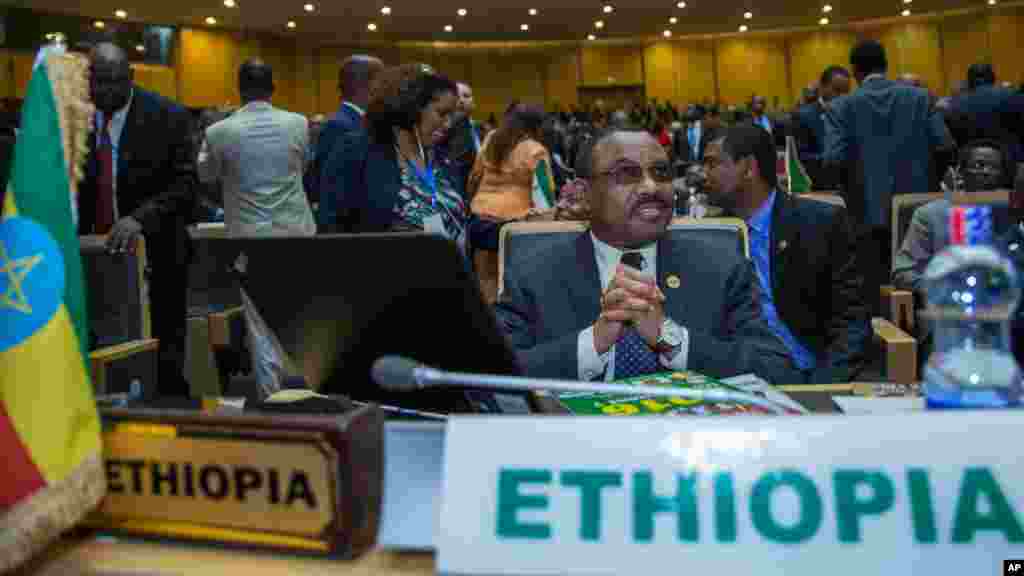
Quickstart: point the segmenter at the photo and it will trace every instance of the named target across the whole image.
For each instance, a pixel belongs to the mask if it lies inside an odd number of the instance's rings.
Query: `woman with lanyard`
[[[345,146],[341,169],[356,174],[352,186],[342,186],[336,192],[347,230],[354,232],[386,232],[405,231],[438,234],[455,242],[464,255],[468,254],[468,243],[479,249],[497,251],[499,223],[470,216],[462,191],[443,165],[437,164],[431,151],[433,145],[443,139],[456,104],[456,86],[452,81],[423,64],[409,64],[386,69],[375,78],[367,111],[368,135],[353,135]]]

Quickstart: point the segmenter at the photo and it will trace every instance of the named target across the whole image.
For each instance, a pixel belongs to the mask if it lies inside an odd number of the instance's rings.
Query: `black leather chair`
[[[105,236],[82,236],[79,241],[86,287],[90,335],[89,345],[91,370],[94,388],[98,395],[129,392],[133,381],[138,381],[143,398],[152,399],[157,389],[157,359],[158,341],[152,338],[146,271],[147,260],[144,238],[138,238],[133,253],[109,254],[104,246]]]

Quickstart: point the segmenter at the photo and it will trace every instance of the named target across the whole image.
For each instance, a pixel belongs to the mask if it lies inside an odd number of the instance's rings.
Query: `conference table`
[[[86,575],[102,576],[179,575],[197,576],[231,574],[258,576],[281,574],[375,576],[435,575],[435,561],[433,552],[407,552],[376,549],[358,558],[349,560],[291,553],[167,540],[124,537],[83,529],[64,537],[29,565],[15,573],[19,576],[63,576]],[[813,413],[834,413],[838,410],[831,396],[870,396],[878,384],[805,385],[780,388]]]

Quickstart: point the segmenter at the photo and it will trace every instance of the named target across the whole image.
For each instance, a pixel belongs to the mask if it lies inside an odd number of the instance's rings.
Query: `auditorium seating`
[[[94,389],[98,395],[129,391],[130,383],[138,379],[143,397],[150,398],[156,393],[158,341],[152,338],[147,282],[145,241],[141,236],[137,238],[133,253],[111,254],[105,248],[106,236],[81,236],[80,241],[83,269],[87,290],[87,303],[90,331],[90,365]]]

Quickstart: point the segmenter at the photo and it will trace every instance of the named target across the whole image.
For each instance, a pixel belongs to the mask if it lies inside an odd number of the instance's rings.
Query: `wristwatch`
[[[661,328],[659,337],[654,348],[659,355],[670,359],[674,358],[681,350],[683,342],[683,338],[682,329],[671,319],[666,317],[663,321]]]

